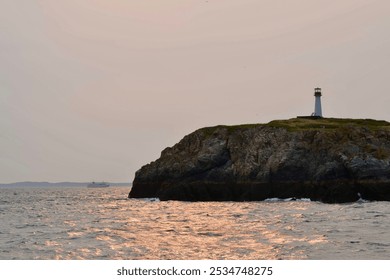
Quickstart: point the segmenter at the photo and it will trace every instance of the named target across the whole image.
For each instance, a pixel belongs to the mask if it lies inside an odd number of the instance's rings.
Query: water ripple
[[[156,199],[126,199],[128,188],[113,188],[94,190],[83,188],[35,188],[33,189],[0,189],[2,201],[0,211],[2,222],[0,226],[0,259],[307,259],[388,259],[390,221],[389,202],[366,202],[330,205],[304,200],[271,200],[263,202],[195,202],[160,201]]]

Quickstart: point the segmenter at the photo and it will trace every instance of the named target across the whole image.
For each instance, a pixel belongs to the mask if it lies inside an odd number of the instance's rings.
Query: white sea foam
[[[139,200],[141,200],[151,202],[160,202],[160,199],[158,198],[143,198]]]
[[[287,201],[285,202],[292,201],[298,201],[307,202],[311,202],[311,199],[309,198],[298,198],[300,199],[294,198],[288,198],[284,199],[278,198],[270,198],[263,201],[268,202],[278,202]]]

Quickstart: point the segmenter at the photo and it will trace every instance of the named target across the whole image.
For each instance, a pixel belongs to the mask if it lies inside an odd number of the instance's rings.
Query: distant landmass
[[[39,182],[34,182],[27,181],[23,182],[19,182],[4,184],[0,184],[0,187],[72,187],[87,186],[90,182]],[[131,186],[131,183],[107,183],[111,186],[117,187],[122,186]]]
[[[144,166],[136,172],[132,188],[129,194],[129,198],[157,197],[162,200],[207,201],[253,201],[271,198],[304,198],[331,203],[353,202],[360,199],[390,201],[390,122],[367,119],[303,118],[295,118],[288,120],[278,120],[265,124],[250,124],[231,126],[219,126],[202,128],[184,137],[179,143],[162,151],[159,159]]]

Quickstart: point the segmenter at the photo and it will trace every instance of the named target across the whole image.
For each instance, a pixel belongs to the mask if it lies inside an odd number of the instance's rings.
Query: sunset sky
[[[201,127],[223,124],[261,123],[311,114],[314,109],[314,87],[323,88],[322,106],[324,117],[372,118],[390,121],[390,1],[386,0],[167,0],[1,0],[0,5],[0,183],[23,181],[92,181],[131,182],[139,167],[159,157],[161,150],[176,143],[185,135]]]

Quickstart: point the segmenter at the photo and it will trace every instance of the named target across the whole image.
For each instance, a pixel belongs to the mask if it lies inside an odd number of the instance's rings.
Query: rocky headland
[[[179,143],[162,151],[159,159],[144,166],[137,172],[128,198],[157,197],[162,200],[205,201],[255,201],[270,198],[303,198],[330,203],[354,202],[360,199],[390,201],[390,122],[366,119],[297,118],[293,119],[273,121],[267,124],[255,124],[231,126],[219,126],[202,128],[184,137]]]

